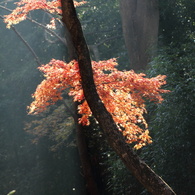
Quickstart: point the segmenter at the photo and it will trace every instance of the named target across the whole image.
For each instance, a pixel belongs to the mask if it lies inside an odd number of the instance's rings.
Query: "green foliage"
[[[143,149],[143,156],[145,157],[149,154],[151,159],[150,162],[154,168],[175,190],[179,194],[194,194],[193,183],[195,180],[193,173],[195,169],[193,162],[194,149],[193,144],[195,137],[194,131],[195,121],[194,122],[195,112],[194,108],[195,106],[195,57],[194,55],[195,49],[193,42],[192,44],[186,44],[182,45],[182,50],[173,50],[167,49],[166,52],[158,56],[151,64],[151,68],[148,72],[152,75],[157,74],[167,74],[167,89],[171,90],[171,93],[164,95],[165,101],[161,104],[149,108],[156,111],[153,111],[150,117],[150,122],[149,126],[153,135],[154,142],[150,148],[150,152]]]
[[[104,161],[105,159],[105,163],[104,165],[106,166],[105,173],[105,179],[107,188],[109,193],[113,195],[119,195],[117,194],[124,195],[129,194],[133,195],[142,194],[144,193],[144,189],[143,187],[134,177],[126,168],[121,160],[116,154],[114,151],[111,150],[106,152],[103,155]]]
[[[195,37],[194,35],[195,27],[195,11],[194,13],[195,7],[195,2],[191,0],[176,0],[172,1],[166,0],[161,0],[159,1],[160,7],[160,35],[162,39],[161,39],[165,45],[169,44],[173,45],[177,47],[182,44],[188,42],[189,42],[189,37],[192,41]]]
[[[109,1],[101,0],[88,0],[84,6],[78,8],[79,18],[80,18],[84,33],[87,43],[89,46],[90,52],[93,60],[97,60],[92,47],[96,46],[99,56],[100,60],[105,60],[118,57],[119,64],[124,68],[127,64],[128,59],[126,50],[122,34],[122,25],[119,10],[119,2],[116,0],[107,0]]]

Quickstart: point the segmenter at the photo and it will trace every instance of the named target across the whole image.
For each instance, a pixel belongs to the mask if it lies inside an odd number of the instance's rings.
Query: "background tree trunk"
[[[159,15],[158,0],[120,0],[120,12],[122,20],[123,33],[127,50],[130,60],[130,67],[135,70],[142,70],[146,69],[146,67],[151,58],[154,53],[158,38]]]
[[[98,195],[99,193],[98,187],[95,180],[93,173],[89,155],[88,154],[88,150],[86,140],[85,132],[83,127],[79,124],[78,123],[78,113],[77,115],[78,102],[76,102],[75,101],[74,106],[75,113],[71,113],[74,119],[74,121],[76,125],[76,138],[78,150],[82,168],[82,172],[85,179],[86,184],[86,188],[88,195]],[[69,61],[73,60],[77,60],[77,56],[76,51],[73,44],[71,35],[70,34],[65,24],[64,23],[65,32],[65,36],[67,43],[68,53]]]

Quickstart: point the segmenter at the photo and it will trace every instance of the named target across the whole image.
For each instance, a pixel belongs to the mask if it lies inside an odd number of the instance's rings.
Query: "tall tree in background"
[[[155,46],[157,45],[158,36],[159,14],[158,4],[158,0],[120,0],[120,11],[122,20],[123,30],[124,37],[127,50],[130,60],[130,67],[135,70],[142,70],[146,69],[146,67],[152,56],[155,50]]]

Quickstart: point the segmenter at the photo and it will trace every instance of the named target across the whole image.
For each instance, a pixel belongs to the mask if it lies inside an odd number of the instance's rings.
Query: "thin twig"
[[[21,34],[17,31],[15,27],[11,26],[11,28],[17,35],[26,46],[32,54],[34,57],[38,65],[41,66],[41,63],[38,57],[32,48],[28,43],[26,40],[25,41]]]
[[[34,57],[38,65],[41,66],[41,63],[38,57],[32,48],[28,43],[16,29],[15,27],[11,26],[11,28],[21,40],[26,46],[32,54]],[[0,15],[0,18],[3,19],[4,19],[4,17]]]

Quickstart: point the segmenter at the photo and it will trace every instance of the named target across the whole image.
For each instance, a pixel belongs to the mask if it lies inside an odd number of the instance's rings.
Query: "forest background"
[[[31,96],[37,85],[42,79],[39,72],[36,68],[37,64],[34,57],[15,32],[5,28],[5,24],[1,21],[1,32],[2,43],[0,47],[1,52],[0,56],[1,62],[0,70],[1,78],[1,101],[0,106],[1,110],[0,165],[1,172],[0,179],[0,194],[6,194],[14,188],[17,194],[60,194],[86,194],[75,140],[73,120],[69,111],[64,112],[64,104],[59,104],[53,107],[47,112],[37,118],[26,115],[26,107],[32,101]],[[149,76],[155,76],[159,74],[167,75],[167,84],[166,88],[173,91],[169,94],[164,95],[165,101],[159,105],[148,104],[149,112],[147,116],[153,140],[152,144],[138,151],[140,156],[160,175],[169,183],[178,194],[193,194],[194,176],[194,149],[193,144],[194,134],[193,130],[194,124],[194,71],[194,3],[190,1],[181,1],[159,1],[160,12],[158,44],[158,50],[155,57],[150,60],[146,71]],[[102,60],[117,57],[120,65],[120,69],[130,69],[127,50],[124,43],[120,10],[118,1],[100,1],[89,1],[89,5],[78,8],[79,17],[83,26],[84,32],[93,58]],[[94,173],[102,194],[147,194],[131,176],[114,153],[107,145],[100,130],[95,124],[91,127],[92,133],[86,137],[91,162],[95,168]],[[69,55],[64,43],[39,26],[29,21],[25,21],[14,28],[19,30],[22,36],[36,53],[40,63],[47,63],[51,58],[62,59],[68,59]],[[30,16],[45,26],[51,18],[47,13],[36,11]],[[0,5],[10,9],[14,8],[13,1],[3,1]],[[63,38],[64,33],[59,22],[59,27],[54,32]],[[10,12],[1,8],[1,16]],[[72,102],[66,98],[69,106]],[[33,120],[33,127],[29,127]],[[32,132],[28,134],[24,129]],[[32,140],[37,144],[32,144]]]

